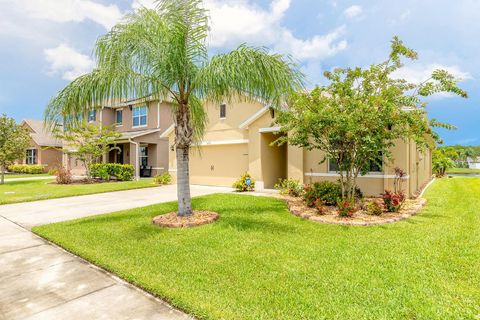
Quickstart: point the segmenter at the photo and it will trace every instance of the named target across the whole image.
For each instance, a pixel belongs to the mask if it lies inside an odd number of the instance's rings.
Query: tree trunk
[[[193,133],[188,106],[186,103],[181,103],[179,106],[175,116],[175,128],[177,167],[177,186],[178,208],[178,216],[188,216],[192,215],[191,196],[190,192],[189,169],[189,152],[192,141]]]
[[[3,166],[2,165],[0,169],[1,173],[0,184],[4,184],[4,179],[5,167]]]
[[[181,148],[176,147],[177,165],[177,186],[178,208],[178,216],[188,216],[192,214],[191,197],[190,191],[189,174],[189,147]]]

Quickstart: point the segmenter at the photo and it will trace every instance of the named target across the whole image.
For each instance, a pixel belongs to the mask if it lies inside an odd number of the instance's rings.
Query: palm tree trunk
[[[178,216],[188,216],[192,214],[191,197],[190,191],[189,172],[189,148],[185,147],[181,148],[177,147],[176,149],[177,165],[177,186],[178,208]]]

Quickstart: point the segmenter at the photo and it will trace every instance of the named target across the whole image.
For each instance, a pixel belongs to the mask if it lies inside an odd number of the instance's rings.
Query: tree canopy
[[[339,68],[324,73],[329,85],[318,87],[309,92],[299,91],[291,97],[286,107],[281,110],[277,121],[285,135],[277,143],[285,142],[311,150],[315,149],[322,150],[326,156],[320,162],[328,159],[334,163],[340,175],[343,195],[352,198],[355,191],[357,177],[368,172],[373,163],[381,166],[382,162],[392,160],[392,148],[397,140],[413,141],[420,150],[431,146],[440,139],[431,127],[453,128],[451,125],[441,123],[432,118],[429,122],[425,108],[427,104],[422,98],[441,92],[449,92],[466,98],[468,94],[457,86],[458,80],[444,70],[435,70],[429,78],[419,84],[408,83],[405,79],[394,78],[394,73],[403,66],[402,59],[417,60],[417,53],[404,45],[400,39],[394,37],[391,43],[391,52],[385,61],[366,68]]]
[[[0,117],[0,171],[1,176],[0,183],[4,184],[4,174],[5,168],[16,160],[24,158],[26,150],[30,144],[30,136],[27,130],[17,123],[13,118],[8,118],[5,114]]]

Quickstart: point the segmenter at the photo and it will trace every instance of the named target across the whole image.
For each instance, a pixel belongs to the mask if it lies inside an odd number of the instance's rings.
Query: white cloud
[[[359,16],[362,12],[363,11],[361,6],[357,5],[353,5],[344,10],[344,15],[348,18],[353,18]]]
[[[5,0],[10,3],[20,12],[31,18],[42,19],[50,21],[63,23],[68,22],[81,22],[85,20],[91,20],[103,26],[104,28],[109,29],[122,18],[122,13],[116,5],[105,5],[89,0]]]
[[[281,21],[290,6],[290,0],[272,0],[268,9],[264,9],[245,0],[229,0],[225,1],[213,0],[206,0],[205,5],[210,12],[211,22],[210,45],[217,48],[232,47],[244,42],[253,45],[269,46],[278,52],[292,54],[298,59],[302,60],[315,59],[321,59],[333,55],[347,47],[347,42],[341,39],[346,29],[342,27],[324,35],[316,35],[308,39],[297,38],[289,29],[281,25]]]
[[[57,47],[43,50],[45,57],[50,66],[48,73],[52,75],[57,74],[61,74],[63,79],[71,81],[78,77],[91,71],[94,67],[95,63],[89,56],[82,54],[65,44],[62,44]]]

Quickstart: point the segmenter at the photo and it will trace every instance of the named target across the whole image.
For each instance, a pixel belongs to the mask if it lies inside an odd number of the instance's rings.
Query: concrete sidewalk
[[[38,201],[10,204],[0,206],[0,215],[28,229],[34,226],[63,221],[89,216],[141,207],[158,203],[173,201],[177,200],[176,185],[168,185],[166,186],[137,189],[104,193]],[[191,188],[192,197],[216,193],[233,192],[231,188],[218,187],[198,186],[193,185]]]
[[[132,208],[163,202],[176,200],[176,186],[132,190],[8,205],[0,205],[0,319],[191,319],[191,317],[171,307],[166,303],[132,286],[76,256],[72,255],[40,238],[28,231],[32,226]],[[192,186],[192,196],[196,196],[216,193],[231,192],[230,188]]]

